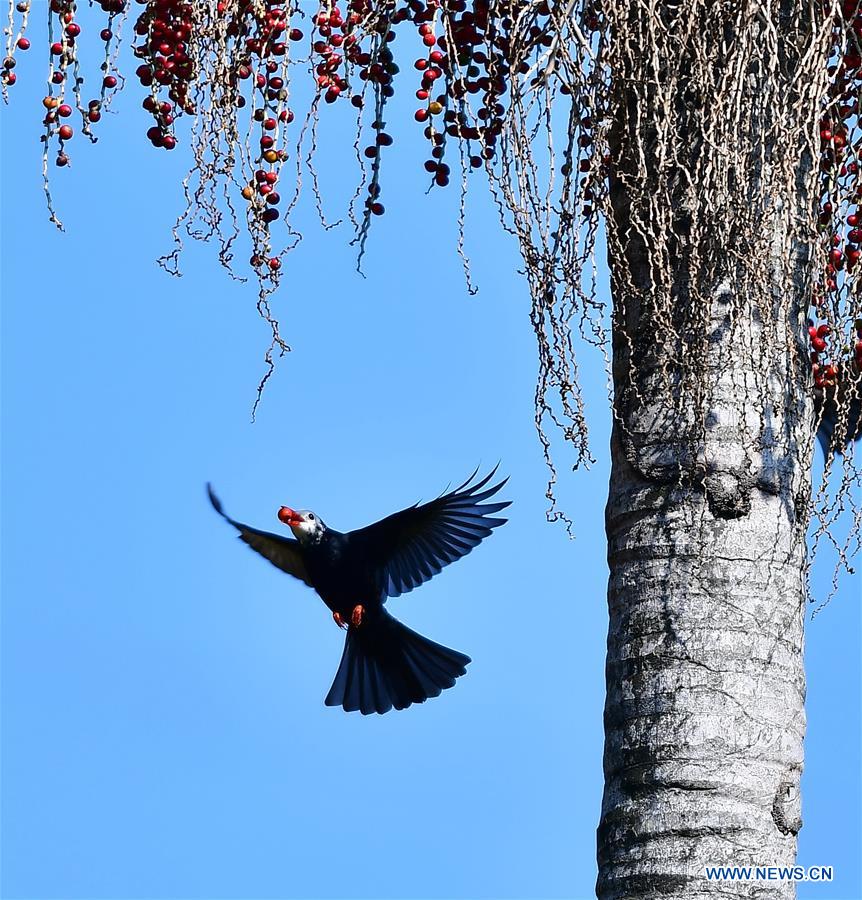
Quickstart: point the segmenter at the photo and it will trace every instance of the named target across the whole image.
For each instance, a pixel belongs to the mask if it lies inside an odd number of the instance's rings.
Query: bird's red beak
[[[283,505],[279,510],[277,515],[281,522],[291,527],[298,526],[303,522],[302,517],[294,510]]]

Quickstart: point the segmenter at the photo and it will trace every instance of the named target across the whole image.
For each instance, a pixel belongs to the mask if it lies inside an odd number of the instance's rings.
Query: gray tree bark
[[[612,467],[606,517],[610,573],[604,768],[606,781],[598,837],[598,898],[794,897],[796,887],[787,881],[714,882],[707,879],[706,866],[794,866],[801,820],[800,795],[804,728],[803,622],[806,597],[806,550],[812,417],[804,326],[810,295],[807,248],[794,244],[793,277],[780,276],[792,215],[811,215],[809,167],[798,146],[769,151],[800,154],[796,181],[763,212],[764,228],[772,229],[775,282],[765,287],[776,299],[773,316],[763,314],[763,287],[746,296],[743,271],[730,262],[721,281],[697,284],[687,244],[685,205],[699,199],[680,187],[676,253],[666,277],[681,334],[691,298],[709,297],[708,333],[701,396],[674,396],[682,363],[668,360],[667,346],[657,346],[654,325],[655,270],[647,240],[632,224],[633,207],[645,186],[634,181],[644,162],[627,157],[627,148],[644,146],[630,131],[644,117],[623,82],[618,99],[611,187],[615,230],[626,252],[610,262],[615,315],[614,340],[615,421],[611,443]],[[714,258],[733,260],[741,245],[710,246]],[[795,346],[788,346],[788,327],[799,336]],[[667,178],[667,171],[652,170],[651,178]],[[764,174],[752,166],[752,183]],[[692,137],[692,160],[699,151]]]
[[[717,447],[712,485],[703,490],[663,478],[652,466],[629,460],[617,426],[612,442],[613,466],[606,520],[610,563],[605,766],[606,783],[599,834],[599,897],[793,896],[792,884],[708,884],[705,866],[793,865],[801,820],[799,787],[803,758],[805,680],[803,671],[804,545],[798,540],[793,498],[758,479],[743,485],[728,463],[736,447]]]

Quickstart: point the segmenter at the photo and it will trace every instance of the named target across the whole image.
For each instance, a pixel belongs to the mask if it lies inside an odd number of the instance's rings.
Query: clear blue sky
[[[40,191],[39,126],[44,68],[36,39],[9,106],[2,111],[3,344],[2,895],[6,898],[583,898],[593,894],[595,834],[601,796],[606,577],[604,528],[609,418],[600,360],[584,356],[597,467],[564,479],[563,499],[576,520],[577,541],[544,520],[546,474],[532,425],[535,349],[515,247],[499,233],[478,179],[468,241],[481,294],[468,298],[454,247],[455,191],[425,195],[421,144],[407,87],[400,92],[383,187],[387,214],[376,222],[362,279],[345,228],[324,235],[307,215],[306,240],[292,258],[275,308],[295,352],[282,361],[254,426],[248,420],[267,336],[254,311],[254,288],[229,281],[208,249],[191,246],[181,280],[167,277],[153,260],[168,248],[185,156],[150,149],[136,86],[132,82],[92,148],[75,138],[72,169],[55,176],[55,198],[68,233],[49,226]],[[411,627],[474,657],[468,675],[442,697],[400,713],[366,718],[323,707],[344,639],[316,597],[244,548],[206,503],[203,484],[212,479],[231,516],[275,530],[278,505],[311,507],[343,530],[365,524],[498,460],[510,476],[511,521],[478,550],[390,608]],[[857,577],[808,628],[808,727],[801,862],[835,865],[837,882],[799,890],[803,898],[860,898],[860,591]],[[354,170],[338,141],[319,158],[331,215],[338,214]],[[830,572],[823,569],[814,590],[824,593]]]

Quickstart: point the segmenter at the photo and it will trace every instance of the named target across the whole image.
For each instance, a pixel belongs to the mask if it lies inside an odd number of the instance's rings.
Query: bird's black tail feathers
[[[342,706],[345,711],[359,711],[365,715],[376,712],[382,714],[393,708],[401,709],[437,696],[445,689],[453,686],[457,678],[465,674],[470,657],[429,640],[408,628],[385,611],[381,611],[357,627],[351,626],[348,630],[341,662],[325,702],[329,706]]]

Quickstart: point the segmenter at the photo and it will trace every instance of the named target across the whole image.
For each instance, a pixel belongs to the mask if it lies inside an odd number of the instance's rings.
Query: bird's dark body
[[[384,713],[393,708],[402,709],[438,695],[464,674],[471,658],[412,631],[385,611],[385,600],[411,591],[438,573],[443,567],[465,555],[506,520],[492,516],[510,504],[506,502],[487,502],[506,482],[487,488],[493,473],[474,483],[475,474],[454,490],[424,504],[416,504],[364,528],[345,533],[327,527],[311,511],[299,512],[283,506],[278,517],[297,534],[298,540],[252,528],[227,516],[212,489],[208,487],[211,502],[216,511],[238,530],[241,539],[277,567],[314,588],[338,622],[348,628],[339,669],[325,701],[327,705],[340,705],[347,711]]]
[[[315,590],[329,609],[348,622],[354,608],[358,604],[364,607],[366,614],[371,614],[373,610],[382,608],[383,603],[380,588],[361,553],[348,535],[329,528],[319,542],[302,548],[307,570]]]

